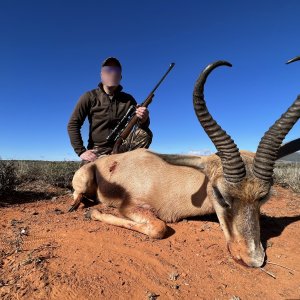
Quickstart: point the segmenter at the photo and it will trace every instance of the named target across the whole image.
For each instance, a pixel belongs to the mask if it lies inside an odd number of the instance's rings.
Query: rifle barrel
[[[163,76],[161,79],[150,93],[149,96],[155,92],[155,91],[159,86],[171,70],[174,66],[175,64],[176,63],[171,63],[167,71]]]

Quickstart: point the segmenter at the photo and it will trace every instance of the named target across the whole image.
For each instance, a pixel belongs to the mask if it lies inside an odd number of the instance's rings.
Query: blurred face
[[[118,86],[120,82],[122,77],[121,74],[121,69],[117,66],[113,66],[103,66],[101,69],[101,80],[103,84],[109,87],[113,87]]]

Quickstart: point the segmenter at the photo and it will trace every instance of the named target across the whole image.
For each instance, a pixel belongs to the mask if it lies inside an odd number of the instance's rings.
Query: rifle
[[[123,142],[128,136],[138,121],[138,118],[135,113],[136,109],[136,108],[133,104],[127,111],[123,118],[122,118],[116,126],[111,133],[106,139],[108,142],[112,143],[114,142],[112,153],[113,154],[119,153],[119,148],[122,144]],[[159,86],[171,70],[174,67],[175,63],[171,63],[167,71],[161,79],[150,93],[144,102],[140,105],[139,106],[143,107],[147,107],[151,103],[154,96],[154,93]]]

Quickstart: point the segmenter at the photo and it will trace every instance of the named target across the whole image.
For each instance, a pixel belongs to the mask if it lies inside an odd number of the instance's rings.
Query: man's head
[[[113,57],[108,57],[108,58],[104,60],[101,66],[101,82],[105,85],[109,87],[113,87],[118,86],[120,82],[122,77],[121,73],[122,69],[121,65],[118,59]]]

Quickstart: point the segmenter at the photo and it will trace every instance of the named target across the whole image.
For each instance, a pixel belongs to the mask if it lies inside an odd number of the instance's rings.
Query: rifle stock
[[[137,123],[139,119],[135,114],[130,120],[129,122],[122,132],[119,136],[119,137],[116,141],[113,148],[112,153],[113,154],[119,153],[119,148],[122,144],[124,140],[128,137],[131,132],[133,128]],[[142,103],[141,107],[149,107],[147,106],[151,103],[154,96],[154,94],[150,95],[149,95],[147,99]]]
[[[136,115],[133,115],[128,122],[124,129],[123,129],[121,133],[119,133],[117,138],[113,147],[112,154],[120,153],[119,152],[120,146],[121,146],[123,142],[129,135],[133,128],[137,123],[139,119]],[[171,70],[174,67],[175,63],[171,63],[168,70],[167,71],[158,83],[150,93],[146,99],[140,106],[143,107],[147,107],[151,103],[154,96],[155,91],[167,75]],[[108,139],[110,138],[109,136]]]

